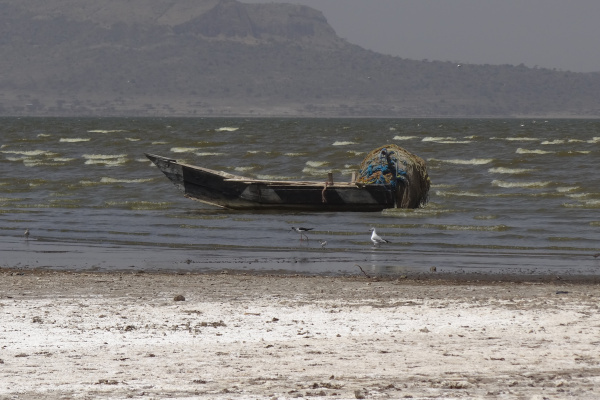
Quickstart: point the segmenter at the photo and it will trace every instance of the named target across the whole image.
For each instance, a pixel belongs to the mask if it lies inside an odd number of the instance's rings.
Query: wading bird
[[[315,228],[294,227],[291,227],[291,230],[293,230],[299,233],[300,233],[300,240],[304,240],[302,238],[303,236],[307,238],[305,239],[308,240],[308,236],[305,233]]]
[[[377,247],[382,243],[390,243],[388,240],[384,239],[377,234],[375,228],[371,228],[370,231],[372,231],[371,240],[373,243],[375,247]]]

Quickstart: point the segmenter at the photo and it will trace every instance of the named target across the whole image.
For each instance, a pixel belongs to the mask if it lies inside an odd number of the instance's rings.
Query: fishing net
[[[370,152],[361,163],[358,177],[356,182],[360,184],[379,184],[390,185],[396,197],[396,208],[417,208],[427,203],[430,184],[430,180],[428,176],[425,161],[419,157],[394,144],[389,144],[376,149]]]

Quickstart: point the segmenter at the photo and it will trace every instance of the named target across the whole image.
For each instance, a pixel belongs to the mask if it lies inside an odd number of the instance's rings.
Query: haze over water
[[[322,274],[359,273],[358,264],[368,273],[399,274],[428,271],[433,266],[447,272],[585,273],[598,274],[600,260],[591,256],[600,251],[600,120],[360,119],[260,119],[225,118],[187,119],[168,118],[142,119],[116,118],[0,118],[0,267],[89,269],[93,270],[151,270],[200,271],[210,269],[271,270]],[[347,181],[369,151],[387,143],[394,143],[426,159],[432,184],[428,206],[415,210],[392,209],[373,213],[283,213],[228,211],[187,200],[145,156],[145,152],[167,156],[192,164],[257,178],[325,181],[328,172],[334,172],[334,180]],[[392,243],[374,249],[369,241],[371,226]],[[301,242],[291,226],[311,227],[310,240]],[[22,236],[27,227],[32,231],[28,242]],[[323,249],[317,239],[329,242]]]

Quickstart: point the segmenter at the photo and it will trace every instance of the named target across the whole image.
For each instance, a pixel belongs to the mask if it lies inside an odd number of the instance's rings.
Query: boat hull
[[[186,197],[205,203],[225,208],[244,210],[250,209],[336,211],[378,211],[395,206],[396,202],[393,189],[388,185],[367,185],[361,186],[350,183],[327,184],[323,182],[295,182],[256,180],[192,165],[180,163],[173,159],[151,154],[145,154]]]

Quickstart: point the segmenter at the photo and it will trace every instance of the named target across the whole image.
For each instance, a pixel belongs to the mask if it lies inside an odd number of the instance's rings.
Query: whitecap
[[[330,170],[317,168],[310,167],[306,167],[301,171],[305,174],[316,176],[323,176],[327,175],[327,173],[331,172]]]
[[[469,191],[446,191],[436,190],[435,192],[436,196],[443,197],[455,197],[453,196],[460,197],[490,197],[484,193]]]
[[[574,198],[586,198],[590,196],[590,194],[588,193],[578,193],[574,194],[568,194],[567,197]]]
[[[323,161],[307,161],[306,164],[307,166],[315,168],[321,167],[329,164],[329,162]]]
[[[592,139],[588,141],[589,144],[593,144],[600,143],[600,137],[593,137]]]
[[[126,154],[112,155],[90,154],[85,154],[81,157],[87,160],[85,163],[87,165],[96,165],[117,166],[126,163],[127,159]]]
[[[392,139],[395,140],[401,141],[405,140],[409,140],[416,139],[419,137],[417,136],[396,136]]]
[[[83,154],[82,157],[86,159],[92,159],[90,160],[97,159],[117,159],[124,158],[128,155],[124,154],[111,155],[93,154]]]
[[[530,142],[535,141],[539,141],[539,139],[538,138],[522,137],[508,137],[504,138],[498,137],[492,137],[491,140],[498,140],[515,141]]]
[[[574,191],[579,189],[580,188],[576,186],[573,186],[569,187],[559,187],[555,190],[557,190],[557,192],[562,193]]]
[[[221,127],[214,130],[217,132],[233,132],[239,130],[239,128],[237,127]]]
[[[127,141],[134,142],[140,141],[142,139],[136,138],[130,138],[129,137],[125,138]]]
[[[511,168],[500,167],[496,168],[492,168],[488,169],[488,172],[492,173],[505,174],[521,174],[530,172],[534,171],[533,169],[517,168]]]
[[[541,142],[542,145],[551,145],[564,144],[565,142],[566,141],[561,139],[557,139],[552,141],[546,140]]]
[[[435,159],[433,158],[428,161],[433,161],[446,163],[458,165],[482,165],[490,163],[494,161],[494,159],[472,159],[468,160],[464,159],[448,159],[444,160],[440,159]]]
[[[100,179],[100,183],[107,183],[111,184],[116,183],[142,183],[149,182],[153,180],[152,178],[127,179],[120,179],[107,177],[103,177]]]
[[[541,155],[545,154],[549,154],[556,153],[553,151],[546,151],[537,149],[531,150],[520,148],[519,147],[516,151],[517,154],[539,154]]]
[[[90,138],[61,138],[60,137],[59,142],[66,143],[72,143],[83,142],[87,142],[91,140]]]
[[[246,152],[249,154],[258,154],[262,153],[267,154],[271,154],[271,152],[270,151],[256,150],[250,150]]]
[[[90,130],[86,131],[89,133],[116,133],[129,132],[126,130],[101,130],[97,129],[99,130]]]
[[[75,158],[59,157],[55,158],[54,158],[51,160],[57,162],[62,163],[71,162],[76,160]]]
[[[198,153],[193,153],[197,156],[203,157],[204,156],[220,156],[225,154],[226,153],[214,152],[200,152]]]
[[[348,152],[347,150],[347,153],[355,156],[360,156],[365,154],[365,152],[357,151],[353,150],[349,150]]]
[[[348,141],[336,141],[331,145],[336,146],[340,146],[353,145],[357,144],[356,142]]]
[[[551,184],[551,182],[547,181],[522,182],[509,182],[498,180],[493,180],[491,185],[504,188],[538,188],[545,187]]]
[[[600,206],[600,200],[592,199],[588,200],[577,200],[580,202],[577,204],[567,203],[563,204],[563,207],[574,208],[585,208],[589,207],[594,208],[599,208]]]
[[[447,141],[454,140],[454,138],[450,137],[433,137],[427,136],[429,137],[425,137],[421,140],[424,142],[432,142],[443,141]]]
[[[182,147],[174,147],[170,149],[171,152],[176,153],[183,153],[194,152],[198,150],[198,148]]]
[[[286,153],[283,155],[291,157],[303,156],[305,156],[308,154],[306,153]]]
[[[7,154],[12,154],[21,155],[29,157],[44,156],[54,156],[57,154],[52,152],[42,150],[20,151],[16,151],[12,150],[14,151],[1,151],[2,153]]]
[[[426,137],[421,140],[424,142],[432,142],[440,144],[468,144],[473,142],[469,140],[464,140],[460,141],[455,138],[449,137]]]
[[[234,169],[239,172],[247,172],[255,169],[255,167],[251,166],[248,166],[244,167],[235,167]]]

